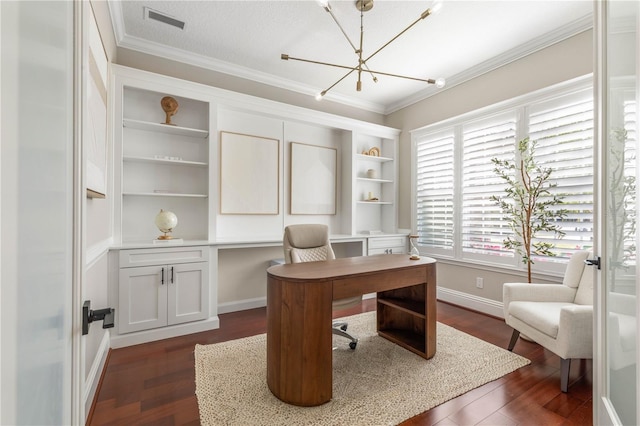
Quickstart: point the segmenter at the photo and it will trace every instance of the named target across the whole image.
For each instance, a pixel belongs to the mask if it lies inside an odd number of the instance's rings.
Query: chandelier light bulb
[[[437,88],[442,88],[444,87],[446,83],[445,79],[441,77],[441,78],[436,79],[435,84]]]
[[[436,0],[432,5],[430,8],[431,14],[436,14],[440,12],[443,6],[443,1],[441,0]]]
[[[321,101],[326,92],[322,91],[324,92],[320,92],[315,95],[315,99],[318,101]]]

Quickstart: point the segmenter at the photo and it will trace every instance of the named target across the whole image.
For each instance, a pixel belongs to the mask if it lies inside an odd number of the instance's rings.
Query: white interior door
[[[74,99],[74,2],[63,1],[43,2],[1,1],[0,5],[1,147],[1,252],[1,346],[1,377],[0,424],[55,424],[60,425],[77,423],[77,418],[74,414],[72,356],[73,351],[72,300],[73,281]]]
[[[638,371],[638,289],[639,275],[636,252],[639,240],[637,229],[640,149],[638,136],[640,119],[638,106],[640,81],[638,71],[640,67],[638,29],[640,23],[638,2],[611,0],[596,3],[597,76],[596,81],[599,118],[598,142],[599,164],[599,227],[597,246],[603,261],[598,281],[596,303],[596,330],[594,353],[594,398],[595,408],[594,423],[601,425],[609,424],[636,425],[640,422],[638,407],[639,376]]]

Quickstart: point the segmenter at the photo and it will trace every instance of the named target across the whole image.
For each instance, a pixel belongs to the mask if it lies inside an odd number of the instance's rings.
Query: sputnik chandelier
[[[374,0],[356,0],[355,4],[360,13],[360,38],[358,47],[353,43],[342,26],[337,19],[333,12],[328,0],[317,0],[331,16],[350,45],[358,58],[357,66],[349,66],[312,60],[293,57],[287,54],[281,54],[281,60],[292,60],[340,68],[348,70],[347,73],[326,89],[316,95],[316,100],[321,100],[326,94],[329,91],[354,72],[357,72],[357,77],[356,90],[361,92],[362,88],[361,76],[363,72],[370,74],[373,81],[377,83],[378,79],[375,75],[381,75],[406,79],[434,84],[439,88],[444,87],[445,83],[444,78],[432,79],[426,79],[371,70],[367,64],[368,61],[420,21],[437,11],[441,6],[441,2],[437,1],[432,7],[426,10],[414,21],[403,30],[370,55],[363,58],[364,20],[364,12],[371,10],[373,7]]]

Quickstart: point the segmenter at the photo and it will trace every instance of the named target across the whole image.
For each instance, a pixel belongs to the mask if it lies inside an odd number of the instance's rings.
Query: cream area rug
[[[349,324],[349,331],[360,339],[356,351],[350,350],[346,339],[334,337],[333,366],[333,399],[328,403],[315,407],[298,407],[281,402],[269,390],[266,381],[266,334],[210,345],[195,345],[196,392],[202,425],[394,425],[530,363],[527,359],[440,323],[437,324],[437,351],[433,359],[427,360],[376,335],[375,311],[344,318]]]

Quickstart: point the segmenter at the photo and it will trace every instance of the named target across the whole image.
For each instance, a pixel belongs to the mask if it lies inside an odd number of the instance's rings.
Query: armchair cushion
[[[540,284],[518,283],[505,283],[503,287],[503,301],[505,320],[509,315],[509,307],[511,303],[516,301],[537,302],[558,302],[571,303],[574,301],[576,290],[563,285],[555,284]]]
[[[554,339],[557,337],[560,319],[560,312],[565,307],[574,305],[572,303],[560,302],[544,302],[546,303],[517,301],[511,303],[509,309],[509,315],[514,317],[525,323],[529,326],[541,332]]]

